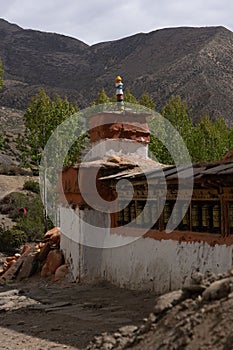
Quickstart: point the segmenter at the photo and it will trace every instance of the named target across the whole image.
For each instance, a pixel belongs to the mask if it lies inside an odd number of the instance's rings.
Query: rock
[[[40,251],[38,257],[38,258],[40,261],[44,261],[47,257],[50,250],[50,245],[48,242],[46,243],[40,248],[39,247]]]
[[[7,269],[8,269],[16,263],[16,259],[15,258],[13,259],[7,263]]]
[[[201,284],[203,281],[204,275],[202,273],[198,272],[194,272],[191,276],[192,283],[197,284]]]
[[[59,280],[64,279],[64,278],[69,272],[68,266],[65,264],[60,266],[56,269],[54,279],[54,281],[58,281]]]
[[[217,276],[213,273],[209,272],[205,277],[206,280],[211,283],[215,282],[217,280]]]
[[[138,329],[138,327],[133,325],[127,325],[129,326],[124,326],[120,328],[119,327],[119,331],[123,336],[127,336],[137,331]]]
[[[50,275],[54,274],[57,268],[62,265],[63,261],[63,256],[60,250],[53,250],[51,251],[50,251],[47,257],[46,262],[43,267],[41,272],[41,276],[44,277],[50,276]]]
[[[48,265],[45,263],[42,268],[41,273],[41,277],[47,277],[51,275],[51,273],[50,273]]]
[[[15,278],[21,267],[27,257],[31,252],[35,252],[35,248],[33,247],[32,247],[29,249],[22,255],[21,256],[0,278],[0,283],[6,283],[6,282],[11,280]]]
[[[39,302],[33,299],[31,299],[25,296],[20,295],[21,290],[8,290],[10,291],[0,293],[0,312],[7,311],[17,310],[18,309],[27,307],[33,305],[38,304]]]
[[[184,299],[184,297],[185,293],[181,290],[177,290],[169,293],[167,293],[157,298],[156,303],[154,309],[154,313],[157,314],[158,314],[171,308],[175,305],[177,304]]]
[[[196,293],[202,294],[203,292],[206,288],[206,286],[202,284],[191,284],[191,285],[183,287],[183,289],[182,287],[183,291],[189,292],[193,294],[198,294]]]
[[[43,242],[49,242],[50,246],[54,245],[59,246],[60,242],[60,235],[61,237],[60,228],[58,227],[56,227],[50,230],[45,234]]]
[[[15,289],[11,290],[5,292],[1,292],[0,294],[0,298],[4,298],[18,295],[19,294],[19,290]]]
[[[22,249],[21,254],[22,256],[28,249],[29,251],[30,247],[29,245],[24,245]]]
[[[7,257],[6,258],[6,262],[8,262],[8,263],[12,261],[13,260],[15,260],[15,256],[9,256]]]
[[[148,321],[152,323],[156,322],[157,318],[156,317],[153,313],[150,313],[148,319]]]
[[[102,350],[112,350],[114,345],[111,343],[104,343],[102,346]]]
[[[23,262],[23,263],[17,276],[17,279],[20,280],[30,277],[32,274],[36,272],[37,266],[37,253],[35,252],[31,252],[26,258]]]
[[[107,335],[103,336],[103,342],[109,344],[115,345],[116,343],[116,339],[111,335]]]
[[[228,296],[228,295],[231,291],[231,286],[232,282],[231,278],[226,278],[221,280],[213,282],[210,286],[206,288],[206,289],[203,293],[203,300],[207,301],[211,300],[215,300],[223,298]]]

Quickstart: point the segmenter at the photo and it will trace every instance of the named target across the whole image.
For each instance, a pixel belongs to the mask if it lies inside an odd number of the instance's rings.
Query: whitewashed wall
[[[148,157],[148,145],[140,143],[141,142],[135,142],[134,140],[120,139],[107,139],[103,141],[99,141],[93,144],[91,149],[88,154],[88,158],[89,160],[93,158],[100,158],[105,156],[106,155],[110,155],[112,154],[121,156],[125,154],[129,155],[138,156],[143,157],[141,158],[147,159]]]
[[[64,253],[66,259],[70,264],[74,280],[106,280],[118,286],[141,290],[152,290],[156,293],[162,293],[180,288],[184,285],[189,283],[192,272],[198,269],[203,273],[210,271],[217,273],[226,272],[232,265],[232,247],[223,245],[210,246],[206,243],[190,243],[167,240],[158,241],[151,238],[141,238],[130,244],[124,245],[117,248],[94,248],[85,246],[77,243],[77,235],[83,234],[80,217],[91,216],[94,224],[95,218],[92,210],[78,212],[77,219],[73,219],[69,217],[69,213],[66,208],[61,208],[60,213],[62,237],[61,240],[61,248]],[[107,214],[103,215],[95,219],[101,220],[104,225],[109,219]],[[127,241],[127,237],[116,237],[121,240],[121,244]],[[67,235],[68,229],[71,234]]]

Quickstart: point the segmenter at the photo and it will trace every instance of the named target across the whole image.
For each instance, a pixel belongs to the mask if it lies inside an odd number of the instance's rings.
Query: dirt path
[[[24,182],[30,178],[26,176],[17,175],[13,176],[5,175],[0,175],[0,199],[4,197],[11,192],[20,191],[23,189]]]
[[[108,284],[100,285],[82,285],[75,283],[68,283],[64,285],[53,283],[49,280],[42,280],[36,276],[27,281],[16,284],[12,284],[10,288],[17,289],[21,290],[22,297],[28,297],[39,302],[38,304],[20,308],[17,310],[10,310],[4,313],[0,311],[0,349],[16,350],[63,349],[76,350],[85,347],[94,336],[104,332],[116,332],[119,327],[131,324],[141,324],[143,318],[149,314],[154,304],[154,295],[151,293],[130,291],[114,287]],[[0,286],[0,292],[8,288]]]

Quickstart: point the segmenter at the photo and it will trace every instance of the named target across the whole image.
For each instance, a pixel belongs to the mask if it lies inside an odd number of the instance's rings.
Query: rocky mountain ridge
[[[222,115],[229,125],[233,125],[233,109],[232,105],[233,93],[232,83],[233,77],[233,33],[223,27],[207,27],[195,28],[187,27],[160,29],[147,34],[141,33],[118,40],[101,43],[89,46],[81,41],[63,35],[23,29],[0,18],[0,56],[3,62],[5,84],[3,89],[0,93],[0,105],[24,110],[29,100],[37,91],[39,87],[44,87],[49,94],[58,93],[63,96],[67,95],[70,100],[76,100],[81,108],[87,106],[95,98],[98,91],[104,87],[109,95],[114,95],[114,84],[115,76],[119,74],[123,76],[126,87],[138,98],[144,91],[149,91],[155,102],[159,111],[171,95],[179,94],[193,110],[193,116],[196,121],[201,114],[206,112],[214,119]]]

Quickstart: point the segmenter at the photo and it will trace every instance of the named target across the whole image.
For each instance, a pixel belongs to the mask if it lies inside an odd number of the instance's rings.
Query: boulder
[[[64,278],[69,272],[68,266],[65,264],[60,266],[56,269],[54,279],[54,281],[58,281],[59,280],[64,279]]]
[[[58,267],[62,265],[63,263],[63,256],[60,250],[51,250],[48,255],[46,261],[46,262],[43,267],[41,272],[41,276],[44,277],[54,274]]]
[[[47,257],[50,250],[50,245],[48,241],[47,243],[45,243],[40,249],[39,247],[40,251],[38,255],[38,259],[41,261],[44,261]]]
[[[212,300],[216,300],[221,299],[228,296],[228,295],[231,291],[232,281],[233,283],[232,278],[227,278],[213,282],[209,287],[205,288],[207,289],[203,292],[202,297],[203,295],[203,300],[208,301]]]
[[[156,303],[154,309],[154,313],[157,314],[158,314],[171,308],[183,300],[185,296],[185,294],[182,290],[178,290],[176,291],[170,292],[163,295],[157,298]]]
[[[30,245],[24,245],[22,249],[21,254],[22,255],[28,250],[30,249]]]
[[[46,277],[51,275],[51,273],[50,273],[48,265],[45,263],[42,268],[41,273],[41,277]]]
[[[45,234],[43,242],[49,242],[50,245],[53,246],[51,245],[59,246],[60,242],[60,235],[61,237],[60,228],[58,227],[56,227],[50,230]]]
[[[35,252],[31,252],[24,260],[19,272],[18,271],[17,279],[20,280],[30,277],[34,273],[36,272],[38,264],[37,263],[37,253]]]
[[[196,285],[201,284],[202,284],[204,277],[205,276],[201,273],[197,271],[195,272],[191,275],[192,284],[198,284]]]

